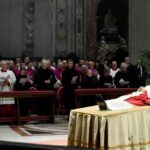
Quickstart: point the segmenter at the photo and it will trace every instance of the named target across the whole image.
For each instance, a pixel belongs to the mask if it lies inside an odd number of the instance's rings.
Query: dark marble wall
[[[12,57],[21,56],[22,54],[37,57],[52,57],[61,55],[65,55],[71,52],[75,52],[79,56],[82,58],[90,57],[94,57],[94,47],[96,39],[96,0],[1,0],[0,3],[0,54],[4,57]]]
[[[96,31],[96,10],[97,6],[100,2],[100,0],[32,0],[34,3],[34,18],[33,22],[34,30],[33,32],[34,36],[33,47],[30,48],[26,47],[26,42],[27,38],[26,36],[27,32],[25,24],[25,12],[26,4],[31,0],[0,0],[0,54],[6,57],[12,57],[19,56],[24,53],[34,56],[51,57],[55,56],[64,55],[70,52],[76,52],[79,57],[86,58],[94,58],[95,53]],[[134,62],[140,56],[141,52],[149,46],[150,33],[149,32],[150,21],[149,17],[150,11],[150,6],[148,0],[131,0],[129,4],[129,50],[131,58]]]

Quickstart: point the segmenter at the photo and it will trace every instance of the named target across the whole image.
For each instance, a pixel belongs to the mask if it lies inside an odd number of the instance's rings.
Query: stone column
[[[51,13],[53,9],[51,5],[51,3],[49,3],[49,0],[35,0],[35,9],[34,16],[35,14],[34,30],[35,34],[34,43],[34,56],[39,57],[45,57],[52,58],[54,54],[53,51],[54,47],[52,46],[55,44],[53,40],[54,36],[52,36],[54,32],[51,31],[55,30],[54,26],[55,24],[55,20],[53,20],[53,14]],[[53,5],[53,1],[51,0],[51,1]],[[55,11],[55,8],[54,9]]]
[[[77,0],[67,0],[67,7],[68,5],[67,10],[67,43],[68,41],[67,48],[67,53],[74,52],[75,50],[75,1]]]
[[[23,43],[22,37],[23,39],[23,24],[22,26],[23,18],[23,1],[21,0],[0,0],[0,54],[4,57],[13,57],[20,56],[23,48],[22,41]]]
[[[129,55],[131,58],[132,62],[136,62],[138,58],[140,58],[142,51],[150,47],[150,16],[149,18],[150,10],[150,1],[146,0],[129,0]]]
[[[94,59],[96,58],[95,54],[96,56],[96,37],[97,39],[96,34],[96,0],[87,0],[86,4],[87,3],[86,13],[85,11],[86,15],[86,18],[85,16],[86,22],[85,21],[86,34],[86,58],[90,59]]]
[[[55,56],[57,57],[60,56],[67,56],[65,55],[71,52],[75,52],[75,48],[76,44],[75,45],[76,37],[75,31],[76,25],[76,9],[75,11],[76,6],[75,4],[76,0],[41,0],[35,0],[35,56],[49,57],[52,58]]]

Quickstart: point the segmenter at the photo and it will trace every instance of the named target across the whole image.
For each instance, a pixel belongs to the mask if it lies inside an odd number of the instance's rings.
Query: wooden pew
[[[103,95],[114,97],[115,97],[131,93],[137,90],[137,88],[97,88],[93,89],[76,89],[75,91],[76,99],[75,97],[76,109],[78,106],[78,98],[82,96],[85,96],[98,95],[98,94]]]
[[[11,97],[15,98],[17,104],[17,108],[16,109],[17,113],[16,116],[12,117],[0,117],[0,122],[13,122],[17,121],[19,125],[21,121],[25,121],[46,120],[50,120],[51,123],[54,123],[54,99],[56,95],[57,94],[53,91],[12,91],[10,92],[0,92],[0,97],[3,98],[7,98],[5,97],[10,98]],[[51,97],[52,105],[52,114],[51,112],[50,116],[20,116],[20,111],[19,100],[20,102],[22,98],[36,98],[33,100],[37,100],[35,99],[40,97],[44,97],[43,98],[47,97]]]

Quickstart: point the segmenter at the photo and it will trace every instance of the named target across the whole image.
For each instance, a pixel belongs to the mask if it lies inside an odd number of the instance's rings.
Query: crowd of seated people
[[[114,59],[110,64],[107,64],[107,60],[104,64],[99,64],[98,61],[95,62],[91,60],[89,61],[80,59],[79,62],[75,62],[71,59],[67,60],[68,59],[59,59],[55,62],[52,63],[49,59],[44,59],[40,62],[32,61],[29,57],[25,57],[22,61],[21,58],[17,58],[13,61],[14,60],[2,60],[0,63],[0,91],[10,91],[14,90],[21,91],[25,90],[25,91],[33,89],[40,90],[56,90],[61,87],[63,87],[64,104],[68,112],[75,107],[75,98],[74,89],[79,88],[137,88],[141,86],[145,86],[146,82],[147,74],[146,68],[142,64],[140,60],[137,61],[137,65],[132,65],[129,57],[125,57],[124,63],[123,61],[119,67],[117,63]],[[14,107],[15,103],[14,99],[2,98],[4,99],[0,99],[0,115],[6,115],[11,113],[8,113],[14,111]],[[46,101],[38,101],[36,107],[39,114],[43,114],[48,113],[49,106],[49,102],[45,100]],[[21,114],[25,115],[29,115],[29,108],[30,102],[26,100],[22,100],[20,104],[21,110],[22,110]],[[90,99],[93,99],[88,97],[88,100],[83,102],[83,106],[91,105],[95,105],[94,97],[92,102]]]

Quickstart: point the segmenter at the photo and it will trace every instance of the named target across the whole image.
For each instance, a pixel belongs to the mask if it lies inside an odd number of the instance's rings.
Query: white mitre
[[[148,98],[150,98],[150,85],[147,85],[145,88],[147,92]]]

